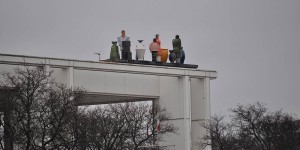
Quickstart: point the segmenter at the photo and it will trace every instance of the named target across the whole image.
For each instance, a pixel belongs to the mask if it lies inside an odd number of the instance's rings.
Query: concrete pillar
[[[13,137],[12,132],[10,128],[11,124],[11,109],[7,106],[3,106],[5,107],[4,110],[4,119],[3,117],[4,123],[4,150],[13,150]]]
[[[190,80],[189,76],[184,76],[183,79],[183,85],[184,93],[183,91],[184,101],[184,128],[185,146],[185,150],[191,150],[191,97],[190,84]]]
[[[209,123],[210,115],[210,78],[204,77],[206,78],[190,78],[191,82],[190,86],[191,86],[191,105],[192,117],[191,115],[192,121],[192,150],[201,150],[203,149],[200,144],[201,142],[201,138],[206,134],[210,134],[206,132],[206,131],[202,126],[202,124],[206,124]],[[210,150],[211,148],[206,146],[205,150]]]
[[[44,69],[46,75],[48,76],[50,73],[50,65],[45,65],[43,69]],[[47,83],[47,87],[51,86],[49,85],[51,84]]]
[[[210,99],[210,78],[206,77],[205,79],[204,77],[204,99],[206,107],[204,108],[206,108],[205,113],[205,123],[208,123],[209,120],[211,115]]]
[[[73,91],[74,83],[74,67],[68,67],[67,71],[68,75],[68,87],[72,89]]]
[[[13,150],[13,137],[11,129],[11,114],[12,108],[11,108],[13,104],[11,103],[12,91],[13,90],[7,89],[0,89],[0,111],[3,112],[4,116],[3,118],[4,124],[4,150]]]
[[[49,75],[50,71],[50,65],[46,65],[45,64],[44,69],[47,75]]]
[[[206,106],[205,109],[206,107],[205,114],[205,124],[208,124],[210,120],[211,114],[210,98],[210,78],[206,77],[204,79],[204,98]],[[212,149],[211,146],[208,146],[204,149],[206,150],[210,150]],[[211,133],[207,133],[205,134],[209,134]]]

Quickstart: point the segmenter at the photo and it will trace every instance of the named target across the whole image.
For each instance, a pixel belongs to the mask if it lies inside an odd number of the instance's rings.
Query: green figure
[[[176,56],[176,63],[180,63],[181,55],[181,41],[178,34],[177,36],[176,34],[175,39],[172,40],[173,49]]]
[[[120,56],[119,51],[117,44],[117,41],[112,41],[112,45],[113,44],[111,48],[110,56],[110,60],[113,61],[120,60]]]

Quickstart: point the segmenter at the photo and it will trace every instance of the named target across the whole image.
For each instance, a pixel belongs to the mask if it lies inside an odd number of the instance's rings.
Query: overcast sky
[[[264,102],[272,110],[284,109],[283,111],[300,115],[300,0],[294,0],[177,0],[96,0],[0,0],[0,53],[41,56],[88,60],[98,60],[97,56],[92,53],[101,51],[103,59],[109,59],[111,41],[115,41],[121,30],[125,29],[127,34],[131,39],[133,47],[140,38],[148,45],[156,33],[161,34],[162,47],[172,48],[171,42],[176,34],[180,35],[186,54],[186,63],[199,65],[199,69],[218,70],[218,78],[211,81],[211,104],[213,113],[227,113],[228,108],[233,108],[237,103],[246,104],[258,101]],[[147,50],[146,59],[150,60],[150,54]]]

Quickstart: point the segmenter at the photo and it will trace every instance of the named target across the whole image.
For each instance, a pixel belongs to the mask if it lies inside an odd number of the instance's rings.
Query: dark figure
[[[175,53],[176,57],[176,63],[180,63],[181,55],[181,49],[182,45],[181,47],[181,41],[178,34],[177,36],[176,34],[175,39],[172,40],[173,49]]]

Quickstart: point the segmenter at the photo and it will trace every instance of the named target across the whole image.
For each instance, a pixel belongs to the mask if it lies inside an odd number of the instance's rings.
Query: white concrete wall
[[[14,67],[17,67],[14,65],[0,64],[0,73],[4,73],[13,72],[14,71]],[[3,82],[4,82],[4,80],[1,74],[0,79],[0,83]]]
[[[54,78],[56,82],[62,83],[68,85],[68,80],[69,78],[68,73],[68,69],[66,68],[50,68],[50,71],[54,71],[52,73],[53,80]]]
[[[110,93],[125,94],[138,95],[159,96],[159,76],[151,75],[132,74],[126,73],[105,72],[103,71],[95,71],[79,70],[75,69],[74,72],[74,86],[87,88],[88,92]]]

